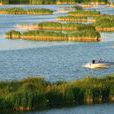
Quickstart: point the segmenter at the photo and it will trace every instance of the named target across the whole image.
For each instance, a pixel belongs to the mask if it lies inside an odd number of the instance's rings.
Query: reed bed
[[[95,20],[93,19],[88,19],[90,18],[83,16],[85,17],[80,16],[82,17],[78,16],[79,17],[70,16],[60,16],[62,17],[58,17],[57,20],[60,21],[73,22],[95,22]]]
[[[96,18],[96,22],[94,23],[94,27],[95,26],[97,31],[101,31],[108,32],[114,31],[114,16],[106,15],[105,15],[102,17]]]
[[[24,14],[29,15],[42,15],[51,14],[54,12],[52,10],[48,9],[43,9],[45,8],[40,9],[34,8],[36,9],[29,9],[17,8],[13,7],[15,8],[1,8],[0,10],[0,14],[13,14],[17,15],[15,14],[20,15]]]
[[[45,108],[60,107],[75,105],[91,104],[106,103],[113,103],[114,101],[114,75],[107,75],[107,76],[99,78],[90,77],[90,76],[79,80],[69,81],[71,82],[60,81],[52,83],[47,81],[40,77],[29,77],[25,79],[17,81],[1,81],[0,84],[0,93],[1,91],[0,100],[0,111],[12,110],[13,111],[20,111],[37,110]]]
[[[108,3],[108,1],[106,0],[101,0],[97,1],[97,0],[89,3],[92,5],[104,5]]]
[[[89,29],[90,30],[95,30],[95,27],[91,25],[82,24],[76,23],[66,23],[52,22],[43,22],[39,23],[35,23],[28,25],[30,24],[24,24],[15,26],[19,29],[32,30],[45,30],[60,31],[75,31],[88,29],[87,30]]]
[[[94,17],[102,15],[99,13],[101,12],[94,10],[96,11],[88,11],[82,10],[78,10],[76,11],[67,13],[70,15],[68,16],[74,16],[78,17],[76,16],[83,17],[85,16],[86,17]]]
[[[11,39],[18,39],[16,38],[20,39],[29,40],[44,41],[68,41],[83,42],[96,42],[100,41],[100,35],[97,31],[93,30],[83,30],[69,33],[65,32],[67,33],[63,32],[65,33],[61,32],[47,31],[40,31],[36,30],[38,31],[31,31],[21,32],[23,33],[16,31],[10,31],[6,33],[6,38]]]

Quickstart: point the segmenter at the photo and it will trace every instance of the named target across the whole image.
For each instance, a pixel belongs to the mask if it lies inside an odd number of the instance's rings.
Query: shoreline
[[[40,41],[65,41],[70,42],[68,41],[73,42],[98,42],[102,39],[98,38],[94,37],[96,38],[92,37],[94,38],[91,37],[60,37],[46,36],[23,36],[19,37],[17,36],[13,36],[12,38],[7,36],[6,38],[9,39],[18,39],[27,40]]]
[[[50,15],[54,13],[33,13],[35,12],[31,13],[33,12],[23,13],[22,12],[14,13],[16,12],[12,13],[5,12],[3,11],[4,12],[0,11],[0,14],[4,14],[13,15],[11,14],[16,15]]]
[[[114,27],[96,27],[96,30],[100,32],[114,32]]]

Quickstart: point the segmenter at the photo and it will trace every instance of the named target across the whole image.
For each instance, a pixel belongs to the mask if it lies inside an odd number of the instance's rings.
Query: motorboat
[[[94,69],[101,69],[108,68],[113,65],[114,65],[114,62],[99,62],[95,63],[88,63],[84,65],[85,68]]]

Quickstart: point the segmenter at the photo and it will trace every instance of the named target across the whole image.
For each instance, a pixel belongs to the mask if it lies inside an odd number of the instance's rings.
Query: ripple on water
[[[91,70],[83,68],[82,65],[89,62],[94,58],[98,59],[101,58],[105,59],[107,61],[114,61],[113,56],[114,58],[114,48],[113,50],[114,44],[114,34],[112,33],[100,33],[103,38],[103,42],[95,43],[74,43],[68,42],[70,43],[64,42],[37,42],[33,41],[17,40],[11,40],[3,39],[4,34],[8,31],[14,29],[14,28],[17,24],[37,22],[55,20],[56,17],[65,14],[59,14],[57,15],[41,16],[37,16],[29,15],[31,16],[20,15],[16,16],[12,15],[0,15],[0,68],[0,79],[19,79],[28,76],[39,75],[43,76],[48,80],[54,81],[59,80],[65,79],[68,80],[78,79],[88,75],[96,75],[94,76],[109,74],[114,72],[113,68],[101,70]],[[50,5],[44,6],[46,5],[34,6],[27,6],[21,5],[23,6],[18,6],[21,7],[28,8],[35,7],[39,7],[51,8],[55,10],[58,8],[58,5],[53,5],[50,7]],[[99,10],[103,13],[105,8],[106,9],[108,10],[108,14],[111,14],[113,9],[105,7],[104,9],[100,9],[99,7],[95,8]],[[13,7],[13,4],[12,6],[8,6],[1,6],[3,7]]]
[[[113,48],[105,48],[104,50],[104,47],[108,47],[108,45],[113,45],[114,42],[108,42],[103,43],[77,43],[66,45],[52,46],[42,47],[30,49],[14,50],[0,51],[0,79],[19,79],[23,78],[27,76],[33,76],[37,75],[44,76],[46,80],[54,81],[66,79],[64,80],[70,80],[82,78],[85,76],[92,75],[96,76],[103,75],[107,74],[114,73],[114,72],[113,68],[101,70],[91,70],[83,68],[82,65],[92,60],[92,58],[97,58],[95,59],[103,58],[107,61],[114,61],[113,56],[114,56],[114,52]],[[7,68],[7,73],[6,71]]]

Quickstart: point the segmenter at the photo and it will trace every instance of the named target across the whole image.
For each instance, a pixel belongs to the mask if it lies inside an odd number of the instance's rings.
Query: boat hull
[[[85,65],[84,66],[84,67],[92,69],[103,68],[107,68],[112,65],[105,63],[99,63],[91,64],[93,63],[89,63]]]

